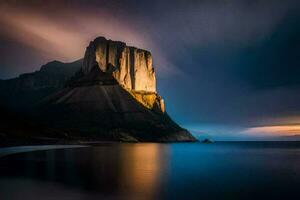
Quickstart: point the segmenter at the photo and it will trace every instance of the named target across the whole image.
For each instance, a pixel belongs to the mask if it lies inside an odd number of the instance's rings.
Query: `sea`
[[[9,153],[7,148],[0,148],[0,200],[48,200],[131,199],[172,199],[254,199],[300,199],[300,142],[216,142],[208,144],[200,143],[174,143],[170,144],[146,143],[105,143],[94,146],[77,146],[65,148],[61,146],[58,148],[30,147],[24,152],[11,148]]]

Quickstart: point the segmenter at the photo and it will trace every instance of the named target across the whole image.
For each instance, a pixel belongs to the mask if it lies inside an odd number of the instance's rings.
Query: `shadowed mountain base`
[[[194,137],[186,130],[174,123],[168,115],[155,108],[149,109],[140,103],[127,91],[118,84],[111,74],[103,72],[95,67],[90,73],[74,81],[67,87],[49,97],[41,103],[35,116],[44,126],[63,131],[67,137],[69,136],[81,138],[86,138],[102,140],[136,142],[165,142],[188,141],[195,141]]]

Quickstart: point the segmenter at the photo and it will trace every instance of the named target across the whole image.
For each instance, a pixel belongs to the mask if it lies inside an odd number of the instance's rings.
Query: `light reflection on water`
[[[94,147],[80,149],[52,150],[26,153],[4,157],[0,162],[3,164],[0,168],[3,173],[0,172],[1,176],[0,185],[0,195],[10,199],[14,198],[18,199],[13,192],[16,188],[15,184],[20,184],[21,187],[25,186],[29,198],[36,199],[36,195],[46,189],[46,196],[54,195],[57,191],[61,198],[67,198],[70,194],[69,188],[60,187],[65,185],[79,191],[78,197],[86,196],[90,196],[90,192],[102,197],[115,197],[130,198],[157,199],[160,188],[160,182],[164,177],[163,173],[167,171],[167,151],[168,145],[150,144],[112,144]],[[52,194],[53,186],[55,191]],[[51,188],[51,190],[47,191],[47,188]],[[8,172],[5,175],[4,171]]]
[[[104,144],[100,146],[76,149],[65,149],[31,152],[12,155],[0,158],[0,199],[8,200],[23,199],[25,195],[27,199],[97,199],[101,198],[110,199],[200,199],[241,199],[293,197],[298,197],[297,188],[300,183],[300,143],[259,143],[253,143],[177,144]]]
[[[167,171],[167,159],[168,161],[167,147],[163,145],[153,144],[147,144],[145,145],[137,145],[133,147],[123,146],[120,148],[121,156],[121,164],[120,175],[121,173],[120,181],[122,184],[123,188],[120,188],[122,192],[129,194],[139,194],[144,196],[142,197],[156,198],[158,194],[156,192],[160,190],[159,186],[165,174],[162,174]]]

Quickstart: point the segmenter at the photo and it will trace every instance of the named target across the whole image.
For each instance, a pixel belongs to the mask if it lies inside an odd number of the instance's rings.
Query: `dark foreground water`
[[[300,143],[265,143],[250,142],[246,143],[225,143],[203,144],[199,143],[169,144],[105,144],[95,147],[50,150],[21,153],[0,157],[0,200],[8,200],[71,199],[69,200],[86,199],[300,199]]]

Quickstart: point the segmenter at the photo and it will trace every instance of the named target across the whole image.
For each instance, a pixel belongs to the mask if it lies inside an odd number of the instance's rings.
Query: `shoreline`
[[[0,148],[0,158],[4,157],[5,156],[19,153],[23,153],[37,151],[49,150],[56,149],[61,149],[78,148],[82,148],[89,147],[89,145],[58,145],[52,144],[54,145],[38,145],[20,146],[1,147]]]

